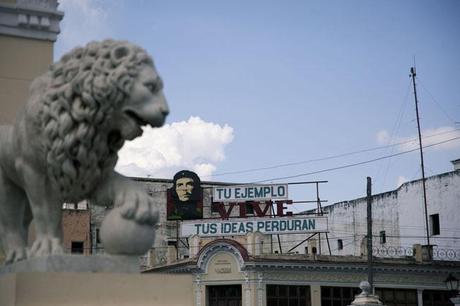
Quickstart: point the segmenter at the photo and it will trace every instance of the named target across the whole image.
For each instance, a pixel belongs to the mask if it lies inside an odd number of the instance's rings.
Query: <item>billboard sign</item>
[[[235,186],[218,186],[213,188],[213,202],[234,202],[257,201],[274,200],[272,201],[281,200],[288,200],[288,184],[256,185],[252,184],[251,185]]]
[[[195,235],[202,237],[247,235],[245,234],[257,231],[266,234],[283,234],[306,233],[328,232],[328,224],[327,217],[323,216],[303,216],[301,217],[293,217],[245,219],[217,220],[185,221],[181,223],[180,234],[181,237],[188,237]]]
[[[203,190],[201,186],[201,181],[197,174],[191,171],[185,170],[175,173],[173,180],[173,186],[167,190],[167,220],[188,220],[203,219]]]

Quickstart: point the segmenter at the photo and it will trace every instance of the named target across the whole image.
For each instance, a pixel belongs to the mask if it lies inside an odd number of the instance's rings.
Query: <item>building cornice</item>
[[[355,260],[341,260],[337,258],[333,261],[298,260],[294,259],[251,257],[244,259],[240,258],[241,271],[264,272],[270,271],[297,272],[343,273],[367,273],[367,263],[359,258],[352,258]],[[373,272],[384,274],[404,274],[419,275],[423,274],[438,275],[446,275],[450,273],[460,274],[460,262],[436,262],[418,263],[401,260],[385,260],[385,262],[374,262]],[[166,265],[149,269],[144,273],[155,272],[184,273],[205,273],[205,262],[214,254],[218,251],[230,251],[222,248],[224,244],[217,244],[203,253],[201,260],[196,261],[190,260],[180,263]],[[236,250],[230,248],[234,256]]]
[[[367,263],[358,261],[354,262],[347,261],[327,262],[306,260],[306,261],[266,259],[259,258],[255,258],[245,263],[245,270],[253,271],[282,270],[318,272],[344,272],[359,273],[367,271]],[[434,262],[420,264],[416,263],[395,261],[396,262],[374,262],[373,271],[380,273],[410,273],[414,274],[421,273],[448,274],[449,272],[460,273],[460,262],[442,262],[438,263]]]
[[[60,28],[59,24],[65,14],[57,9],[58,4],[56,0],[17,0],[17,4],[0,3],[0,35],[4,35],[16,37],[29,38],[48,41],[56,41],[57,36],[60,32]]]

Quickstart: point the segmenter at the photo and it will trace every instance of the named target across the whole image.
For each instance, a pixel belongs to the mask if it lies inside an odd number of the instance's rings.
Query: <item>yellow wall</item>
[[[40,305],[55,306],[79,305],[92,306],[129,306],[165,305],[176,306],[194,306],[192,275],[154,274],[89,273],[50,273],[23,273],[0,275],[0,305],[11,306],[19,305],[24,306]]]
[[[53,42],[1,35],[0,36],[0,124],[9,124],[13,123],[17,113],[26,102],[28,95],[28,89],[33,79],[46,71],[53,60]]]

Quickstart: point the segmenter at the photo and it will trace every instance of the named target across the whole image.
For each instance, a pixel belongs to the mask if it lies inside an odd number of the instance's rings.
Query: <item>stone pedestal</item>
[[[121,258],[111,258],[104,260],[103,256],[56,256],[31,260],[0,268],[0,305],[5,306],[43,306],[68,306],[72,305],[93,306],[131,306],[162,305],[193,306],[193,277],[189,274],[147,274],[133,273],[132,266]],[[69,264],[66,272],[63,268],[63,263]],[[79,266],[78,262],[86,262],[87,266]],[[26,272],[26,268],[31,268],[36,272]],[[45,268],[54,272],[39,272]],[[118,262],[118,267],[114,264]]]
[[[139,256],[99,255],[89,256],[77,255],[50,255],[52,256],[38,257],[3,266],[0,267],[0,275],[8,273],[35,272],[103,272],[126,273],[139,273]]]
[[[460,306],[460,295],[458,295],[455,297],[450,299],[451,302],[456,306]]]
[[[370,288],[371,290],[370,284],[366,281],[362,281],[359,286],[362,291],[359,295],[356,295],[354,300],[351,304],[350,306],[385,306],[379,299],[379,297],[370,293]]]

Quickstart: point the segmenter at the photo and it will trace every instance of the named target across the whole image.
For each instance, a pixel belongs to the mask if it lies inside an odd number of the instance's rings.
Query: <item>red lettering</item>
[[[252,202],[254,210],[255,215],[258,217],[262,217],[267,216],[267,214],[270,208],[273,203],[272,201],[266,201],[264,210],[261,209],[260,204],[262,203],[258,202]]]
[[[230,203],[229,202],[228,209],[226,209],[225,204],[221,202],[217,203],[212,204],[215,205],[216,205],[220,216],[221,216],[222,219],[227,219],[229,218],[234,206],[238,204],[236,203]]]
[[[239,217],[246,218],[247,216],[247,209],[246,204],[249,204],[253,206],[255,216],[259,217],[263,217],[271,215],[271,211],[270,210],[273,204],[273,201],[265,201],[264,203],[251,201],[246,202],[234,203],[229,203],[226,205],[222,202],[214,202],[212,205],[217,208],[219,214],[222,219],[229,219],[234,207],[238,205],[239,207]],[[294,214],[290,211],[284,211],[289,208],[284,205],[288,205],[292,204],[292,200],[281,200],[279,201],[275,201],[276,207],[276,216],[291,216]]]
[[[288,208],[283,205],[286,204],[292,204],[292,200],[282,200],[280,201],[275,201],[277,208],[277,216],[292,216],[293,214],[292,212],[288,211],[287,210],[285,214],[284,211],[285,210]]]
[[[242,202],[238,203],[239,207],[239,217],[246,218],[247,216],[246,204],[245,202],[241,203]]]

